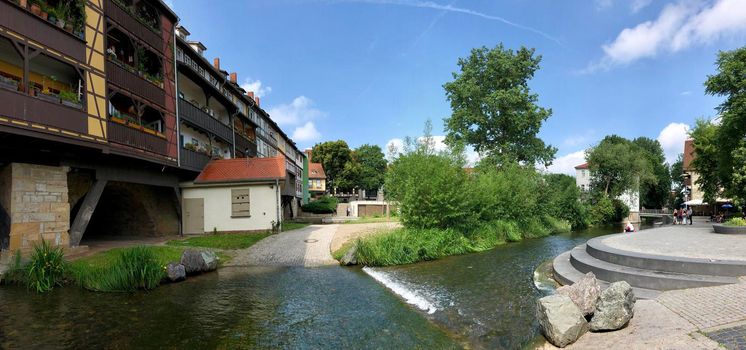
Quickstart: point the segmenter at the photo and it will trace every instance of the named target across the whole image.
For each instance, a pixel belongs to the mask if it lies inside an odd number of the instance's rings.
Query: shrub
[[[742,218],[732,218],[725,222],[725,225],[730,226],[746,226],[746,219]]]
[[[387,233],[362,239],[357,242],[357,258],[359,263],[369,266],[384,266],[406,264],[422,261],[432,260],[445,256],[463,254],[475,251],[470,247],[469,240],[457,231],[450,229],[418,229],[400,228]]]
[[[302,206],[302,211],[318,214],[324,214],[335,213],[337,209],[338,201],[335,197],[329,196],[324,196],[314,201],[309,203]]]
[[[52,247],[46,240],[42,240],[40,244],[35,245],[29,262],[25,267],[27,277],[26,282],[29,289],[32,289],[40,293],[46,292],[51,290],[56,286],[62,285],[63,281],[66,263],[64,260],[64,253],[61,247]]]
[[[557,219],[553,217],[549,216],[543,216],[542,221],[545,227],[549,229],[549,231],[553,234],[568,233],[572,230],[572,226],[570,222],[566,220],[561,219]]]
[[[544,182],[540,192],[540,205],[544,214],[560,219],[568,221],[573,229],[582,229],[588,227],[591,223],[591,216],[590,209],[587,202],[580,200],[582,194],[573,177],[563,174],[548,174],[543,176]]]
[[[595,202],[591,207],[590,212],[591,222],[594,224],[600,224],[613,222],[613,219],[615,215],[614,206],[611,200],[607,196],[603,196],[598,199]]]
[[[614,212],[613,222],[620,222],[629,216],[630,210],[628,206],[624,202],[616,198],[612,200]]]
[[[140,289],[149,290],[158,286],[165,275],[164,269],[159,262],[154,251],[150,247],[139,246],[141,247],[125,248],[118,252],[118,256],[111,264],[99,266],[82,265],[75,269],[74,277],[79,285],[84,288],[95,291],[112,292],[130,292]]]
[[[546,237],[552,233],[550,229],[546,227],[540,219],[535,217],[531,217],[523,221],[520,225],[522,233],[524,238],[533,238]]]
[[[494,168],[480,168],[470,185],[473,189],[471,191],[474,202],[474,211],[478,213],[481,220],[486,221],[503,220],[518,221],[541,213],[537,205],[539,201],[539,185],[542,179],[534,169],[515,165],[508,165],[498,170]]]

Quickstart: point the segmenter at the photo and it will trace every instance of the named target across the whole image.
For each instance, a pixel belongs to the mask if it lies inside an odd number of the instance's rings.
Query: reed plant
[[[28,288],[37,292],[42,293],[50,291],[56,286],[60,286],[64,283],[64,278],[66,263],[64,259],[64,253],[61,247],[54,247],[45,240],[40,243],[35,245],[29,263],[23,269],[26,273],[26,283]]]
[[[138,290],[148,290],[156,288],[165,276],[165,271],[156,254],[151,247],[139,246],[118,250],[114,259],[106,264],[77,264],[73,266],[73,278],[79,286],[92,291],[109,292],[130,292]]]

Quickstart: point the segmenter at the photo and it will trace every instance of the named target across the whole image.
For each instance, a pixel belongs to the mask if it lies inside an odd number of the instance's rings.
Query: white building
[[[182,200],[183,230],[184,234],[203,234],[207,232],[266,231],[281,223],[282,219],[281,200],[282,191],[286,178],[285,158],[252,158],[217,160],[211,161],[194,181],[182,183]]]
[[[629,207],[630,211],[629,219],[634,222],[639,222],[640,220],[639,212],[640,208],[639,191],[629,191],[622,194],[617,198]],[[583,191],[590,191],[591,179],[591,175],[588,163],[584,163],[575,167],[576,173],[576,185]]]

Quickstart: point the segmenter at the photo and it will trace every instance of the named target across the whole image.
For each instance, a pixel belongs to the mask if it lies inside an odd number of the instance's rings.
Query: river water
[[[128,294],[110,294],[87,292],[74,287],[59,288],[48,294],[39,295],[20,287],[0,286],[0,348],[170,348],[189,349],[224,348],[297,348],[306,349],[329,348],[528,348],[541,340],[534,317],[535,299],[547,293],[536,288],[532,279],[533,271],[542,263],[592,237],[619,231],[614,227],[554,236],[508,244],[487,252],[404,266],[369,269],[333,267],[315,268],[284,268],[242,267],[222,268],[218,272],[193,278],[181,283],[162,286],[153,291]]]

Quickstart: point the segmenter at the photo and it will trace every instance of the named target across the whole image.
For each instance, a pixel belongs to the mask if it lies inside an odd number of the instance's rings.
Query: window
[[[315,179],[316,187],[316,188],[321,189],[321,180],[317,179],[316,181]]]
[[[231,189],[232,211],[232,217],[250,217],[250,189]]]

